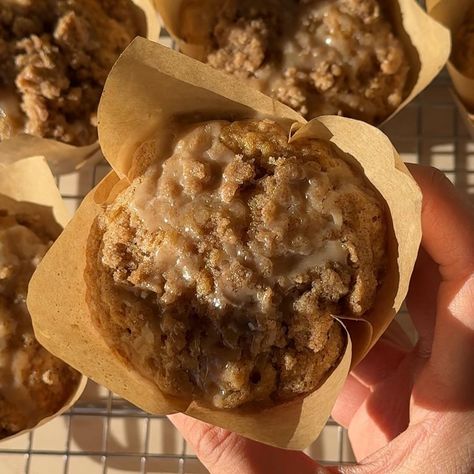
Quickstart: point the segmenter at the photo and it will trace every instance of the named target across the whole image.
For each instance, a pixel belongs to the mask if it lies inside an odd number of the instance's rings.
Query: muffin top
[[[78,373],[46,351],[35,339],[31,320],[26,305],[27,290],[29,281],[38,264],[54,240],[43,228],[38,217],[24,214],[13,215],[0,208],[0,439],[36,425],[41,420],[56,413],[66,402],[76,388],[80,377]]]
[[[8,124],[0,128],[0,140],[22,131],[46,138],[50,138],[74,145],[89,145],[97,140],[96,113],[99,100],[107,75],[117,58],[135,36],[140,33],[136,19],[136,7],[131,0],[10,0],[1,2],[0,9],[0,108],[7,114]]]
[[[323,140],[300,140],[288,144],[288,131],[271,120],[232,122],[217,121],[180,128],[168,158],[161,161],[156,141],[148,141],[139,150],[136,159],[154,163],[103,211],[89,240],[88,285],[98,324],[108,342],[141,372],[153,379],[166,394],[196,398],[221,408],[232,408],[254,401],[280,401],[314,390],[338,361],[346,342],[334,315],[360,317],[372,306],[382,273],[386,225],[383,203],[359,171],[340,156],[331,143]]]
[[[249,81],[254,87],[288,105],[309,119],[326,114],[338,114],[376,124],[380,123],[395,111],[407,94],[406,88],[409,66],[404,46],[396,35],[385,0],[227,0],[223,2],[207,1],[207,13],[199,0],[189,0],[184,3],[181,18],[182,25],[181,33],[186,41],[207,44],[206,62],[212,66]],[[203,31],[209,31],[209,36],[203,36]]]

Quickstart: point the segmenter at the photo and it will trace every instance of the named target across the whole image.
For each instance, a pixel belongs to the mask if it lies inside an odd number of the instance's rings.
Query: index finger
[[[410,169],[421,188],[423,193],[422,227],[423,231],[423,246],[432,258],[439,266],[441,281],[437,294],[418,294],[417,298],[430,298],[436,300],[436,319],[431,354],[420,376],[418,394],[433,408],[448,409],[454,404],[459,408],[470,408],[474,406],[474,382],[471,375],[474,358],[474,212],[471,206],[459,196],[454,187],[439,171],[430,168],[411,165]]]
[[[317,472],[318,466],[312,459],[302,452],[281,449],[262,444],[252,440],[244,438],[236,434],[200,421],[180,413],[167,416],[170,420],[192,446],[198,457],[207,468],[211,474],[233,474],[237,473],[248,474],[287,474],[295,472],[301,474],[313,474]]]
[[[423,194],[422,226],[423,234],[423,246],[428,253],[439,266],[441,275],[445,281],[458,279],[465,276],[474,271],[474,210],[467,200],[461,198],[455,188],[442,172],[434,168],[420,165],[407,165],[421,189]]]

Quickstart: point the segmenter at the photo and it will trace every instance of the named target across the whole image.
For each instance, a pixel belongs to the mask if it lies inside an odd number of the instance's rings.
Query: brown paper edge
[[[68,222],[69,216],[55,183],[54,178],[45,160],[40,157],[24,159],[10,165],[0,164],[0,197],[2,204],[15,212],[18,208],[26,211],[34,205],[38,205],[49,211],[58,225],[62,227]],[[79,381],[78,385],[62,408],[55,413],[43,419],[33,427],[26,429],[7,437],[0,439],[0,444],[29,432],[45,424],[69,409],[80,397],[88,380],[83,375]]]
[[[435,21],[417,4],[416,0],[391,0],[391,10],[395,13],[395,25],[400,37],[412,54],[410,58],[411,69],[417,72],[417,77],[412,78],[412,87],[409,93],[399,106],[381,125],[387,123],[431,83],[447,62],[451,51],[451,44],[449,31],[444,27]],[[180,31],[180,18],[181,6],[185,0],[154,0],[157,9],[160,14],[164,28],[169,32],[178,44],[181,51],[185,54],[202,61],[204,53],[204,46],[186,43],[182,38]]]
[[[447,28],[449,29],[451,35],[454,36],[461,24],[468,10],[472,5],[472,0],[426,0],[427,10],[432,17]],[[472,119],[474,112],[474,78],[470,78],[461,73],[450,60],[447,67],[457,93],[463,103],[465,108],[471,116],[471,130],[474,125]]]
[[[133,154],[139,145],[158,129],[168,124],[171,114],[187,118],[198,117],[203,120],[225,109],[227,118],[231,119],[246,118],[258,115],[279,118],[289,125],[294,122],[306,122],[298,113],[281,103],[272,99],[258,91],[244,86],[223,73],[163,46],[137,37],[122,55],[113,68],[107,80],[98,110],[99,138],[104,155],[120,178],[130,175]],[[183,81],[193,87],[182,91],[181,95],[176,95],[174,82],[170,84],[170,78],[179,81]],[[129,97],[134,99],[120,102],[115,91],[121,90],[121,97]],[[122,80],[130,76],[130,70],[136,80]],[[165,112],[166,105],[169,110],[174,110],[172,114]],[[146,80],[149,76],[153,74],[153,79]]]
[[[33,279],[28,303],[39,339],[54,354],[64,359],[75,368],[151,413],[167,413],[182,411],[202,420],[214,423],[254,439],[285,448],[302,449],[316,437],[330,413],[330,409],[347,375],[351,361],[349,345],[339,365],[320,388],[305,397],[257,412],[209,410],[194,402],[189,404],[164,396],[153,383],[138,374],[109,348],[91,322],[86,297],[87,291],[83,276],[86,263],[85,255],[89,231],[102,203],[119,183],[126,186],[132,164],[127,156],[131,155],[148,131],[144,132],[150,123],[166,125],[175,116],[197,117],[195,112],[201,112],[200,119],[245,118],[264,116],[275,118],[289,125],[294,122],[295,112],[252,89],[237,84],[226,75],[168,49],[137,38],[122,56],[109,77],[99,109],[99,133],[105,156],[121,176],[112,173],[87,197],[71,223],[43,261]],[[399,233],[398,250],[407,260],[400,263],[404,281],[399,284],[397,296],[392,293],[389,314],[378,315],[373,334],[366,333],[356,356],[360,358],[390,322],[404,297],[420,240],[421,195],[416,185],[386,137],[377,129],[357,121],[336,117],[324,117],[306,124],[298,115],[298,133],[327,134],[345,152],[352,150],[363,155],[373,169],[367,174],[369,178],[384,169],[391,177],[384,192],[404,196],[406,205],[400,205],[395,197],[388,202],[401,208],[393,214],[401,221],[395,228],[404,227],[409,221],[409,232]],[[140,81],[126,80],[131,69]],[[55,281],[55,292],[48,291],[52,277]],[[128,106],[123,108],[123,97],[129,97]],[[134,129],[141,130],[135,137],[131,136]],[[62,334],[69,336],[66,345]],[[414,237],[405,239],[407,233]]]
[[[64,413],[68,410],[78,401],[82,394],[87,384],[87,377],[82,376],[80,380],[79,384],[76,390],[63,407],[55,413],[48,417],[43,419],[37,424],[31,428],[23,430],[10,436],[0,439],[0,445],[4,442],[6,442],[30,432],[46,424]]]
[[[52,170],[55,175],[66,174],[71,173],[78,170],[85,165],[93,165],[102,159],[99,142],[98,141],[90,145],[77,147],[54,140],[21,133],[9,139],[0,142],[0,162],[11,162],[30,157],[41,156],[46,158]],[[156,41],[158,40],[161,28],[158,16],[153,4],[153,0],[132,0],[139,9],[143,11],[145,18],[147,34],[148,39]]]
[[[70,219],[70,215],[57,188],[55,179],[46,161],[43,157],[30,157],[8,163],[0,162],[0,194],[20,203],[30,203],[39,205],[51,210],[51,213],[56,221],[61,227],[65,227]]]

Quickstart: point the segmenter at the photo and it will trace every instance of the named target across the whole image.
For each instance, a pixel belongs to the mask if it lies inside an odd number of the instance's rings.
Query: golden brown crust
[[[343,333],[332,315],[361,316],[372,305],[382,270],[385,244],[385,220],[383,206],[371,187],[339,156],[328,142],[313,140],[288,144],[286,130],[272,121],[212,122],[189,128],[175,143],[175,150],[162,167],[155,165],[130,185],[99,217],[89,240],[89,258],[86,274],[92,311],[101,332],[111,347],[139,371],[153,380],[166,394],[203,399],[220,408],[232,408],[251,402],[284,400],[314,390],[337,362],[344,347]]]

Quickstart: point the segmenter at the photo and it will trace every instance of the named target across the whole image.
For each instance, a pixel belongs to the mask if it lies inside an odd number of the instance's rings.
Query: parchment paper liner
[[[48,166],[43,158],[37,157],[24,159],[10,164],[0,163],[0,208],[9,210],[14,213],[22,212],[40,215],[45,226],[53,235],[58,235],[69,220],[69,216],[58,190],[53,176]],[[43,425],[68,409],[77,401],[84,389],[87,379],[83,376],[68,400],[60,410],[54,414],[41,420],[36,426],[22,431],[8,437],[0,439],[0,443],[21,435]]]
[[[383,123],[387,122],[417,96],[421,91],[427,87],[445,65],[449,57],[451,46],[449,31],[429,17],[415,0],[389,0],[390,8],[397,34],[404,44],[408,52],[408,59],[411,67],[408,82],[410,92],[400,105]],[[183,53],[199,60],[203,60],[205,47],[199,44],[191,44],[185,42],[181,33],[180,13],[182,4],[188,0],[154,0],[156,7],[159,12],[166,30],[174,37]],[[206,33],[201,30],[206,27],[196,23],[198,37],[204,38]],[[221,0],[213,0],[214,4],[221,5]]]
[[[84,146],[75,146],[66,144],[52,139],[48,139],[22,133],[0,142],[0,161],[11,160],[17,160],[34,156],[42,156],[46,158],[54,174],[64,174],[72,172],[81,168],[85,163],[94,164],[102,158],[102,155],[98,141],[90,145]],[[151,0],[131,0],[136,4],[138,13],[143,12],[144,17],[139,19],[143,24],[143,35],[152,40],[158,40],[160,29],[158,16]],[[2,120],[0,113],[0,121]]]
[[[293,110],[252,89],[245,87],[225,74],[159,45],[137,38],[122,55],[109,76],[99,109],[99,137],[105,155],[114,169],[87,197],[76,215],[43,261],[32,280],[28,303],[39,339],[54,353],[88,376],[150,413],[165,414],[181,411],[200,419],[232,430],[250,438],[280,447],[298,449],[306,447],[316,438],[330,414],[331,408],[352,364],[357,363],[375,342],[393,318],[405,296],[421,237],[420,221],[421,193],[390,142],[379,130],[361,122],[337,117],[323,117],[308,124]],[[181,115],[198,119],[238,119],[260,116],[272,117],[292,127],[292,141],[304,136],[323,136],[329,138],[341,149],[357,157],[358,164],[386,200],[393,219],[393,229],[389,229],[389,269],[374,308],[370,315],[371,322],[344,320],[351,337],[341,361],[322,386],[309,395],[266,409],[241,409],[226,411],[206,408],[196,402],[189,403],[166,396],[149,380],[142,376],[109,348],[94,326],[89,310],[84,274],[86,263],[86,249],[90,228],[103,203],[129,185],[128,177],[137,169],[130,159],[139,144],[161,125],[164,137],[167,124]]]
[[[472,0],[426,0],[426,5],[430,15],[450,30],[453,38],[463,22],[468,10],[473,4]],[[474,78],[470,78],[461,73],[450,60],[447,65],[447,68],[452,80],[457,95],[459,99],[456,101],[462,116],[465,121],[472,138],[474,139]]]

